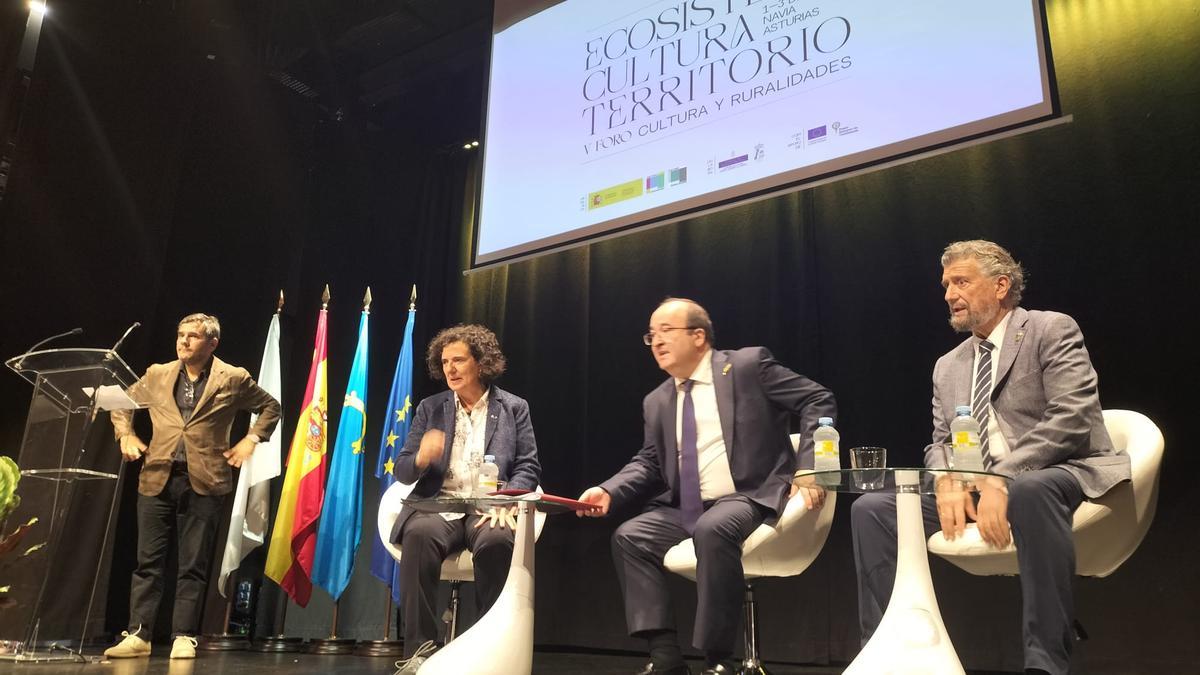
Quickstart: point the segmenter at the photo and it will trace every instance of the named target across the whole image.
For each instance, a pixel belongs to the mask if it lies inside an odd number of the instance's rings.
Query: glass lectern
[[[34,386],[18,460],[21,477],[19,487],[20,505],[1,525],[5,535],[23,525],[30,525],[17,546],[0,557],[0,587],[8,586],[5,609],[0,612],[0,660],[26,661],[82,660],[83,642],[102,631],[103,612],[92,613],[98,597],[102,600],[106,591],[97,587],[106,571],[121,474],[121,455],[110,442],[88,443],[89,433],[99,411],[144,407],[130,398],[126,390],[139,379],[115,351],[102,349],[55,349],[28,353],[8,360],[6,365]]]

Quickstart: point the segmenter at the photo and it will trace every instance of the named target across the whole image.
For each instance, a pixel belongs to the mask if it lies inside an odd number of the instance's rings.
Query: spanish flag
[[[266,576],[274,581],[301,607],[305,607],[310,599],[312,588],[311,578],[318,523],[322,507],[327,466],[326,458],[327,442],[327,312],[324,304],[319,314],[313,360],[308,379],[304,401],[288,456],[287,468],[265,568]]]

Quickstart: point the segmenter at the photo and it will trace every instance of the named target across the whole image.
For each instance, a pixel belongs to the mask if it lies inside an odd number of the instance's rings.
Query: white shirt
[[[992,463],[998,462],[1009,454],[1010,450],[1007,442],[1000,429],[997,411],[992,407],[990,399],[988,405],[989,410],[987,430],[988,446],[988,453]],[[1010,310],[988,336],[987,340],[994,345],[991,354],[991,378],[993,391],[996,383],[1001,350],[1004,344],[1004,340],[1007,327],[1012,315]],[[975,390],[980,351],[979,344],[981,340],[976,336],[972,370],[971,393]],[[967,405],[972,404],[968,400]]]
[[[469,410],[465,407],[457,395],[453,396],[456,418],[450,458],[439,496],[470,497],[474,487],[473,482],[476,472],[483,462],[484,451],[489,389],[480,398]],[[466,514],[458,513],[441,513],[442,517],[448,521],[460,519]]]
[[[700,479],[701,498],[706,501],[715,499],[736,492],[730,469],[713,382],[712,361],[712,350],[708,349],[689,379],[694,382],[691,393],[697,424],[697,455]],[[677,463],[682,461],[681,444],[684,394],[683,387],[684,379],[674,378],[677,395],[676,416],[676,433]]]

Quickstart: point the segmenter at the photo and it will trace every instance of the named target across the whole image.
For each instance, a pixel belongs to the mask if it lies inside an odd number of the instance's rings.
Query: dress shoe
[[[175,637],[170,655],[170,659],[194,659],[196,656],[196,647],[198,643],[197,639],[193,637],[182,635]]]
[[[123,640],[116,645],[105,650],[104,656],[110,658],[122,658],[149,657],[151,650],[151,646],[149,642],[138,636],[141,630],[139,626],[139,630],[131,634],[127,631],[122,632]]]
[[[635,675],[691,675],[690,670],[686,663],[681,663],[677,665],[666,668],[667,669],[656,668],[652,662],[648,662],[644,667],[635,673]]]
[[[733,675],[738,671],[738,667],[731,662],[717,662],[719,663],[707,665],[705,669],[702,671],[701,675]]]

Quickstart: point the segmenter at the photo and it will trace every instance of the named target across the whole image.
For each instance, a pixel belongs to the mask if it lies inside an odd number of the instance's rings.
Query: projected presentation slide
[[[1039,5],[1031,0],[998,2],[854,0],[807,1],[793,0],[567,0],[510,25],[494,34],[485,136],[485,154],[475,264],[483,264],[736,200],[739,196],[797,185],[809,179],[1053,114]]]

